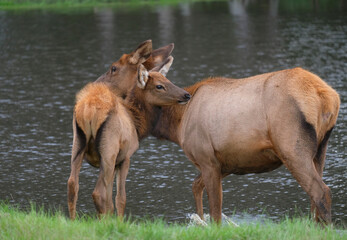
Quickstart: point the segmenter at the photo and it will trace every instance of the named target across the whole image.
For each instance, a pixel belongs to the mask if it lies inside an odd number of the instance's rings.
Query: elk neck
[[[150,104],[146,102],[144,91],[138,88],[139,87],[134,87],[130,92],[130,93],[125,100],[125,104],[130,114],[135,125],[139,140],[140,140],[148,136],[156,124],[159,117],[160,111],[161,111],[159,106],[155,106]]]
[[[174,142],[179,145],[180,145],[179,139],[179,135],[181,123],[182,118],[189,104],[188,102],[186,105],[175,105],[163,107],[160,112],[159,117],[153,130],[151,134],[159,139],[163,139],[168,140]],[[204,85],[212,84],[219,81],[219,79],[225,80],[225,78],[207,78],[188,87],[183,88],[191,94],[192,98],[199,88]]]
[[[155,126],[151,132],[152,135],[159,139],[163,139],[171,141],[177,143],[175,144],[179,144],[179,138],[178,134],[181,121],[185,108],[186,110],[186,105],[180,105],[175,105],[162,107],[159,113],[158,119]]]

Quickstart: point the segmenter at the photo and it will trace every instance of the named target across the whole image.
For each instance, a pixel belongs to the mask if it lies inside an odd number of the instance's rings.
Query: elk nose
[[[190,100],[191,96],[188,92],[187,94],[184,95],[185,100],[188,100],[186,101]]]

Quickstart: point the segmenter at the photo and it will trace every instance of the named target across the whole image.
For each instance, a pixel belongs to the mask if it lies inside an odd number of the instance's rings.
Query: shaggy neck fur
[[[150,134],[157,122],[160,112],[160,107],[149,104],[146,100],[144,91],[138,88],[139,87],[134,87],[130,93],[127,99],[125,104],[132,118],[135,125],[139,140],[143,139]]]

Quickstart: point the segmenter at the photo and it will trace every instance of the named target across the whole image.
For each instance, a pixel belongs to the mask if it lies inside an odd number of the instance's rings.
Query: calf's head
[[[129,92],[136,83],[139,65],[143,64],[148,71],[162,64],[168,57],[171,53],[173,49],[174,45],[170,44],[164,47],[152,51],[152,40],[147,40],[142,43],[132,52],[128,54],[123,54],[121,58],[117,61],[111,64],[107,72],[105,73],[96,80],[98,82],[104,82],[108,83],[118,91],[123,98],[127,96]]]

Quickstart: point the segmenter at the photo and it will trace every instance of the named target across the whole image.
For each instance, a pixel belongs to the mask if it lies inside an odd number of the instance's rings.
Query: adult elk
[[[329,187],[323,182],[322,177],[328,140],[337,118],[340,104],[339,95],[319,77],[301,68],[295,68],[286,70],[264,74],[242,79],[210,78],[185,89],[193,96],[191,101],[185,106],[171,106],[162,108],[162,112],[156,126],[152,132],[154,136],[172,141],[180,145],[188,157],[200,171],[200,175],[194,180],[192,188],[195,199],[198,216],[203,217],[203,208],[202,199],[204,187],[208,195],[210,214],[217,223],[221,220],[222,198],[222,178],[230,174],[238,174],[259,173],[271,171],[284,164],[293,176],[310,197],[311,203],[311,210],[318,222],[331,223],[331,193]]]
[[[190,95],[184,90],[176,86],[164,77],[172,64],[173,58],[169,56],[162,66],[154,68],[150,73],[141,63],[138,69],[137,84],[134,84],[128,94],[127,101],[124,100],[114,92],[109,83],[101,82],[90,83],[77,94],[73,118],[73,131],[74,135],[71,162],[71,173],[68,182],[68,203],[70,218],[75,219],[76,205],[79,187],[79,173],[84,157],[90,165],[100,168],[99,177],[92,195],[94,203],[99,214],[113,213],[114,208],[112,198],[113,183],[115,175],[117,175],[117,186],[116,207],[118,216],[123,216],[126,201],[125,182],[132,154],[136,151],[139,145],[139,141],[149,134],[157,118],[155,112],[162,106],[178,104],[185,104],[190,99]]]

